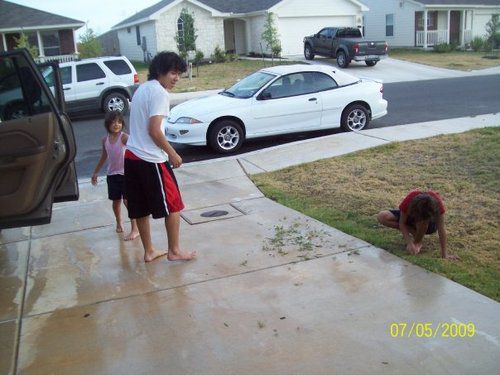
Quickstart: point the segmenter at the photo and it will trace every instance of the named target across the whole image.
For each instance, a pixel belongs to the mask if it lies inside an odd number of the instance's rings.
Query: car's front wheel
[[[244,136],[243,130],[241,125],[235,121],[231,120],[223,120],[216,123],[214,126],[210,128],[208,138],[208,143],[213,150],[219,153],[229,153],[237,151],[241,146],[243,142]]]
[[[369,112],[363,105],[359,104],[352,104],[346,108],[343,112],[341,120],[341,128],[345,131],[358,131],[363,129],[367,127],[370,120],[369,116]]]
[[[305,44],[304,49],[304,55],[307,60],[313,60],[315,56],[314,52],[313,52],[312,48],[309,44]]]
[[[378,61],[374,60],[368,60],[364,62],[367,64],[366,65],[370,67],[374,66],[376,65]]]
[[[129,104],[128,99],[122,93],[116,92],[112,92],[106,96],[103,102],[103,109],[106,114],[113,111],[117,111],[121,113],[126,112],[128,108]]]

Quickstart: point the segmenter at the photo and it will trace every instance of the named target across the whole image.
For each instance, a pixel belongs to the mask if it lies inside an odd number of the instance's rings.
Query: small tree
[[[29,43],[28,36],[23,32],[22,31],[19,38],[14,38],[14,39],[16,43],[16,48],[26,48],[29,52],[31,56],[35,59],[39,56],[38,47],[34,46]]]
[[[196,50],[196,38],[197,40],[196,30],[194,26],[194,14],[189,13],[188,9],[182,8],[178,21],[178,30],[174,38],[177,44],[179,52],[181,56],[188,56],[188,51],[192,51]]]
[[[204,57],[204,56],[203,52],[198,50],[195,55],[193,62],[195,64],[196,68],[196,75],[199,76],[199,65],[203,59]]]
[[[275,55],[279,55],[281,52],[281,48],[278,31],[274,23],[274,14],[271,12],[267,14],[266,21],[264,25],[264,30],[261,36],[265,43],[267,49],[271,51],[271,56],[273,60]]]
[[[500,41],[500,14],[493,14],[491,18],[486,25],[486,29],[487,35],[486,34],[487,42],[491,47],[493,50],[496,46],[497,41]]]
[[[81,58],[97,57],[101,55],[102,48],[100,43],[96,36],[91,28],[87,28],[85,32],[79,37],[79,50]]]

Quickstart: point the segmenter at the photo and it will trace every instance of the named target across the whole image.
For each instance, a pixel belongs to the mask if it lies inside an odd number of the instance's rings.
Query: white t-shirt
[[[159,147],[155,143],[149,134],[149,121],[152,116],[160,115],[166,117],[169,113],[169,95],[166,89],[156,80],[151,80],[140,85],[134,95],[131,103],[130,118],[130,133],[126,147],[138,157],[146,161],[154,163],[161,163],[168,160],[167,154]],[[165,130],[164,121],[162,121],[161,130],[163,134]]]

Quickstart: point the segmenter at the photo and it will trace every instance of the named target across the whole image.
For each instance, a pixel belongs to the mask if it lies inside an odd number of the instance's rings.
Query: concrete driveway
[[[375,67],[369,67],[363,62],[353,62],[344,70],[349,73],[359,77],[364,77],[372,79],[381,79],[385,83],[428,80],[437,79],[448,78],[467,77],[475,75],[483,75],[500,74],[500,66],[496,67],[468,72],[459,71],[435,67],[394,59],[389,57],[380,61]],[[312,64],[324,64],[336,66],[335,59],[317,57],[311,61],[306,60],[303,56],[299,55],[287,56],[291,60],[306,62]]]

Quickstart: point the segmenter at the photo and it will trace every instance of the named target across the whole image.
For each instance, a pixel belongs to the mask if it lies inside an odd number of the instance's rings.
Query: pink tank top
[[[107,175],[118,175],[116,174],[124,175],[124,155],[126,148],[122,141],[122,137],[123,133],[121,132],[118,137],[115,143],[111,143],[108,135],[105,140],[105,148],[107,153],[108,159],[108,166]]]

